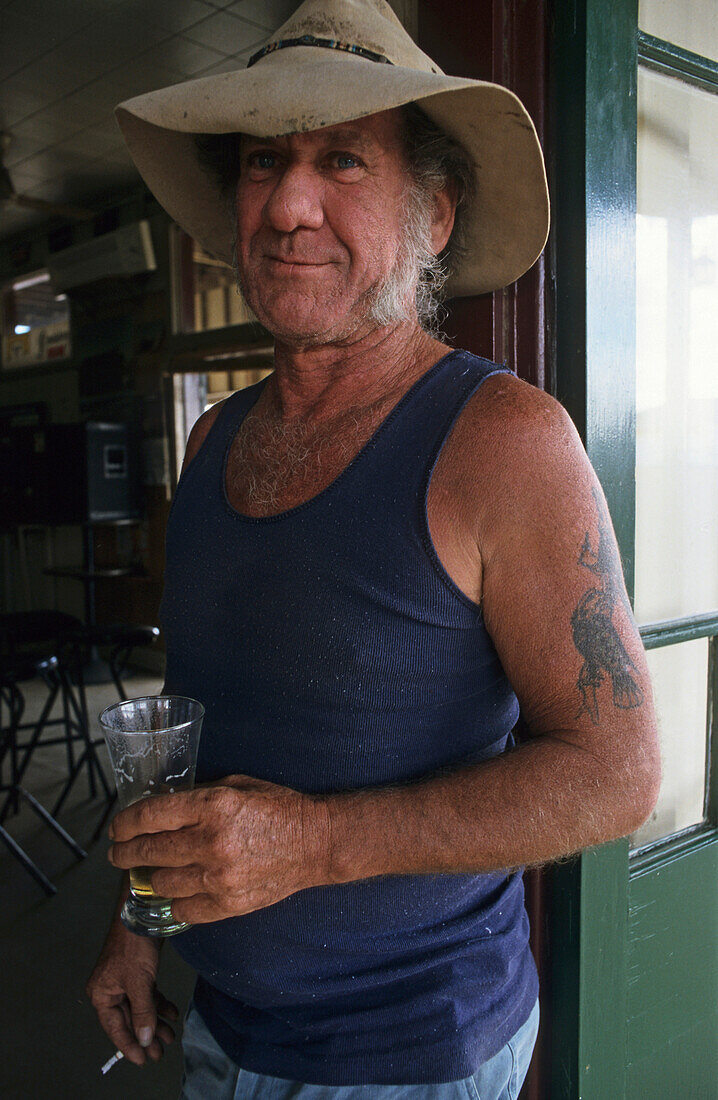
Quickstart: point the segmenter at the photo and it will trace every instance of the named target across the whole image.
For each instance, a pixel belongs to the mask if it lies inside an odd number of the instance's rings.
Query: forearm
[[[612,769],[576,745],[544,735],[494,759],[408,785],[340,793],[324,799],[330,825],[328,880],[337,883],[387,874],[485,872],[546,862],[631,832],[650,813],[650,796],[636,765]]]

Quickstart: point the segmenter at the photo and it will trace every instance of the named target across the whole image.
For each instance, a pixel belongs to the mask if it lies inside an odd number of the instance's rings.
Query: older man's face
[[[368,318],[372,292],[385,281],[395,262],[401,234],[402,196],[408,177],[402,141],[400,111],[394,110],[320,130],[273,139],[243,138],[237,197],[237,264],[243,294],[258,317],[281,341],[301,346],[355,338],[373,327]]]

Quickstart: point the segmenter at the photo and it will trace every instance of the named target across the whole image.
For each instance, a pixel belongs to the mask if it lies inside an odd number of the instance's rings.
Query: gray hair
[[[404,123],[404,141],[412,180],[404,195],[406,238],[423,238],[423,247],[417,247],[416,255],[418,278],[416,289],[416,309],[419,321],[423,328],[436,335],[441,319],[444,287],[466,253],[468,216],[475,194],[475,173],[471,159],[462,146],[444,131],[415,104],[411,103],[402,108]],[[446,247],[436,256],[431,249],[430,232],[436,194],[449,185],[454,189],[456,201],[454,226]]]
[[[401,107],[403,119],[403,137],[410,175],[403,197],[402,225],[403,233],[394,268],[382,285],[374,289],[370,309],[371,318],[380,326],[411,319],[415,307],[419,322],[426,331],[438,336],[443,311],[441,303],[446,282],[455,271],[466,250],[468,213],[474,197],[475,177],[472,161],[461,145],[438,126],[414,103]],[[236,237],[233,197],[239,174],[241,134],[194,134],[199,162],[217,184],[230,212]],[[432,251],[431,230],[436,194],[449,184],[454,188],[457,203],[454,226],[446,247],[438,256]],[[236,246],[234,264],[237,273]],[[415,296],[410,292],[415,285]]]
[[[433,250],[431,236],[434,207],[434,192],[425,188],[412,178],[405,188],[402,196],[401,235],[394,265],[382,283],[373,289],[370,298],[370,317],[380,327],[397,322],[413,320],[415,311],[421,325],[430,334],[437,335],[443,317],[442,305],[443,291],[448,275],[446,264]]]

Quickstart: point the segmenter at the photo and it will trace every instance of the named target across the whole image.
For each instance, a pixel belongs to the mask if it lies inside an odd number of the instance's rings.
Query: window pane
[[[706,756],[708,651],[708,639],[701,639],[649,651],[647,657],[654,688],[663,763],[663,780],[658,802],[650,818],[631,838],[631,847],[636,848],[703,821]]]
[[[671,42],[692,52],[718,60],[718,15],[716,9],[716,0],[639,0],[639,27],[647,33]]]
[[[231,393],[257,383],[273,371],[271,352],[264,356],[260,351],[254,359],[266,358],[266,366],[215,371],[177,373],[172,376],[173,384],[176,468],[175,475],[175,486],[179,479],[187,443],[191,429],[201,414],[216,403],[229,397]],[[235,364],[238,356],[230,354],[207,356],[209,360],[223,361]]]
[[[207,253],[193,240],[177,226],[173,226],[170,239],[173,270],[174,320],[174,332],[197,332],[218,329],[232,325],[256,322],[256,318],[246,304],[237,287],[233,270]]]
[[[718,97],[666,76],[639,69],[639,86],[637,264],[637,351],[636,616],[640,624],[718,609],[718,167]]]

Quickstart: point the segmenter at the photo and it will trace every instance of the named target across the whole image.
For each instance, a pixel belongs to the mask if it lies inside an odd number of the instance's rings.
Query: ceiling
[[[91,207],[140,182],[113,117],[113,107],[132,96],[189,79],[244,67],[249,56],[298,5],[296,0],[37,0],[0,0],[0,128],[13,138],[4,159],[17,193],[44,200]],[[3,203],[0,207],[0,239],[48,220],[47,214]]]

